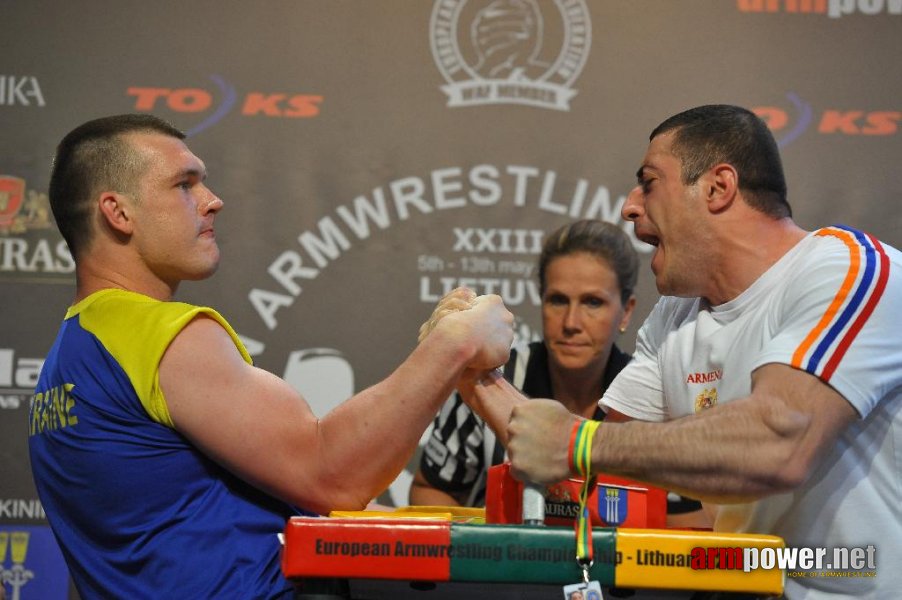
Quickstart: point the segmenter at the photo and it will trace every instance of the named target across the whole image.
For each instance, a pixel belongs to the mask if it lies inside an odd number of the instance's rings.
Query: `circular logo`
[[[448,83],[441,87],[448,97],[448,107],[490,104],[519,104],[566,111],[576,91],[572,87],[585,65],[591,43],[591,25],[588,10],[583,0],[558,0],[540,3],[536,0],[436,0],[431,18],[430,31],[431,49],[438,68]]]

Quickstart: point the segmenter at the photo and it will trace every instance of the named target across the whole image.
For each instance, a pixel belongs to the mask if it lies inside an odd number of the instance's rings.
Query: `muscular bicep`
[[[793,459],[788,467],[801,480],[807,476],[827,447],[833,444],[842,431],[858,417],[858,413],[846,399],[830,386],[811,374],[782,364],[765,364],[752,373],[752,401],[761,402],[762,419],[766,426],[770,428],[775,438],[788,440],[794,446]]]
[[[288,501],[299,502],[298,491],[314,484],[316,470],[312,467],[318,452],[318,433],[317,420],[304,400],[284,381],[245,362],[226,331],[216,321],[202,316],[195,319],[180,332],[169,346],[160,363],[160,383],[174,426],[205,454],[246,481]]]

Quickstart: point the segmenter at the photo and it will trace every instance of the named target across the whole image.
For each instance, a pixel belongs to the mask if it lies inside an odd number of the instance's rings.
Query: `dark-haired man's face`
[[[161,280],[176,286],[179,281],[203,279],[216,271],[220,256],[214,233],[213,222],[223,203],[205,184],[206,168],[203,162],[189,150],[182,140],[157,133],[136,133],[125,136],[148,166],[138,179],[132,209],[135,221],[133,240],[149,270]]]
[[[707,262],[706,249],[711,237],[708,227],[708,216],[702,186],[702,179],[695,183],[687,185],[682,182],[682,163],[671,151],[673,130],[657,136],[651,141],[637,174],[638,184],[630,193],[622,209],[622,217],[634,223],[636,236],[641,240],[656,247],[651,262],[658,290],[662,295],[685,296],[704,295]]]

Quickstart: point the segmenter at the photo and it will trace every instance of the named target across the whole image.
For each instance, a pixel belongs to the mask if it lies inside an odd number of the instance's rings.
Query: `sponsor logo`
[[[14,410],[28,405],[28,400],[37,382],[39,374],[44,362],[44,358],[26,358],[16,357],[14,350],[9,348],[0,348],[0,410]]]
[[[12,596],[18,598],[21,590],[34,576],[33,572],[24,566],[28,548],[30,533],[26,531],[0,531],[0,564],[5,565],[0,572],[0,581],[8,583],[12,589]],[[10,547],[11,565],[10,569],[5,568],[7,548]]]
[[[628,490],[616,487],[599,486],[597,493],[598,505],[598,513],[608,526],[613,526],[621,525],[626,519],[628,515]]]
[[[218,75],[212,75],[208,78],[214,83],[214,88],[194,87],[177,88],[132,86],[126,90],[126,94],[134,98],[134,109],[146,112],[167,109],[176,113],[196,114],[202,119],[185,133],[190,137],[214,125],[236,109],[244,117],[292,118],[311,118],[319,115],[324,96],[314,94],[290,92],[264,92],[260,91],[240,92],[230,83]]]
[[[786,94],[790,105],[760,106],[751,109],[767,123],[781,148],[785,147],[812,129],[823,135],[839,136],[865,136],[878,137],[895,135],[899,130],[899,125],[902,120],[902,111],[896,110],[854,108],[816,108],[792,92]]]
[[[575,502],[552,502],[546,501],[545,512],[547,516],[568,519],[576,519],[579,514],[579,504]]]
[[[824,111],[818,125],[818,132],[824,134],[835,134],[877,136],[884,136],[893,134],[898,131],[898,125],[902,117],[902,111],[875,111],[853,110],[838,110],[830,109]]]
[[[43,526],[16,526],[0,525],[0,598],[6,597],[10,600],[19,600],[24,597],[33,598],[67,598],[69,583],[69,574],[65,562],[49,527]]]
[[[26,189],[26,181],[18,177],[0,174],[0,279],[35,278],[46,280],[74,273],[75,265],[67,246],[53,226],[47,194]],[[71,278],[65,278],[65,282],[69,282]]]
[[[8,231],[10,230],[14,220],[20,210],[25,194],[25,181],[20,178],[9,176],[2,176],[0,179],[0,227]]]
[[[0,235],[25,233],[28,229],[47,229],[51,227],[49,199],[46,194],[30,190],[26,193],[26,181],[18,177],[6,175],[0,175]]]
[[[46,515],[40,500],[36,498],[24,499],[9,498],[7,499],[0,499],[0,520],[46,520]]]
[[[571,493],[569,487],[560,483],[548,485],[545,494],[546,502],[575,502],[578,500]]]
[[[44,107],[46,103],[37,78],[32,76],[26,76],[0,75],[0,106],[31,106]]]
[[[709,409],[713,407],[717,404],[717,392],[716,388],[705,388],[702,392],[697,395],[695,399],[695,412],[697,413],[703,410]]]
[[[576,92],[572,87],[585,65],[591,44],[591,24],[585,0],[556,0],[552,3],[535,0],[435,0],[430,24],[430,43],[436,65],[447,83],[441,89],[448,97],[448,107],[456,107],[495,104],[517,104],[566,111]]]
[[[753,13],[784,13],[810,15],[825,15],[833,19],[857,14],[866,16],[891,15],[902,15],[902,0],[737,0],[737,7],[740,12]]]
[[[690,553],[691,560],[690,567],[694,570],[740,570],[747,573],[756,570],[766,570],[779,569],[786,571],[788,577],[876,577],[876,547],[872,545],[864,547],[838,547],[830,549],[822,547],[693,547]]]
[[[555,517],[569,519],[576,519],[579,514],[579,507],[578,498],[574,498],[567,486],[562,484],[552,484],[547,487],[545,494],[545,514],[549,517]]]

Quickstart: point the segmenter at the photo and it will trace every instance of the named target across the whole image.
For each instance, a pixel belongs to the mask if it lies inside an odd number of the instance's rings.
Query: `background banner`
[[[52,222],[47,197],[50,163],[57,141],[89,118],[128,112],[154,113],[189,133],[188,145],[208,166],[208,184],[226,203],[216,222],[223,262],[212,280],[181,285],[177,299],[216,307],[242,335],[257,364],[292,382],[321,416],[338,402],[385,377],[415,345],[418,328],[442,294],[459,285],[501,295],[517,318],[518,340],[537,339],[541,332],[535,262],[544,234],[572,219],[594,217],[621,224],[620,207],[632,186],[652,128],[675,112],[700,104],[729,103],[751,107],[767,121],[781,145],[795,219],[806,229],[840,222],[866,230],[893,246],[901,246],[902,0],[420,0],[116,1],[31,1],[0,4],[0,326],[0,569],[8,598],[51,598],[66,577],[61,558],[48,549],[46,520],[32,483],[27,454],[27,406],[38,372],[74,291],[74,264]],[[642,259],[637,314],[619,344],[631,351],[637,328],[658,297],[648,267],[649,247],[636,242]],[[387,504],[405,504],[416,458],[380,499]]]

